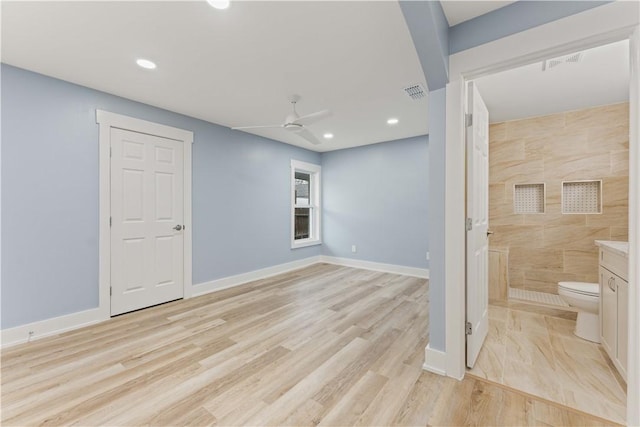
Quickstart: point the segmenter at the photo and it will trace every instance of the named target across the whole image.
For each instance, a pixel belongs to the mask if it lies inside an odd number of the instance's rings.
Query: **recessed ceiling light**
[[[148,69],[154,69],[156,68],[156,64],[153,62],[147,59],[142,59],[142,58],[136,60],[137,65],[143,68]]]
[[[326,139],[331,139],[335,136],[331,133],[326,133],[322,136]]]
[[[217,9],[227,9],[230,5],[230,1],[228,0],[206,0],[208,4]]]
[[[392,125],[394,125],[398,123],[400,121],[396,118],[391,118],[387,120],[387,124]]]

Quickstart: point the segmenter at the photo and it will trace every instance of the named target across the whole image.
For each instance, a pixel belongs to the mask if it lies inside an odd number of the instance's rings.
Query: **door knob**
[[[181,227],[183,226],[179,224],[174,227],[173,228],[173,229],[178,231],[182,230],[183,227]]]

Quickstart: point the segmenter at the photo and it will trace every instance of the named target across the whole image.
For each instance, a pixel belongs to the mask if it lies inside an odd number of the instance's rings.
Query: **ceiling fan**
[[[324,110],[301,116],[300,117],[296,111],[296,104],[300,99],[300,95],[293,95],[288,99],[292,105],[292,113],[286,116],[283,124],[250,126],[233,127],[230,129],[238,130],[242,130],[264,128],[283,128],[294,133],[309,142],[316,145],[322,143],[306,126],[332,115],[329,110]]]

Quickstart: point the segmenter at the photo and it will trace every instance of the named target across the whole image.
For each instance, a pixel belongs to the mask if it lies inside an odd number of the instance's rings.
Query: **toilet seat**
[[[598,283],[574,282],[559,282],[558,284],[559,288],[563,289],[569,292],[589,296],[599,297],[600,293],[600,288]]]

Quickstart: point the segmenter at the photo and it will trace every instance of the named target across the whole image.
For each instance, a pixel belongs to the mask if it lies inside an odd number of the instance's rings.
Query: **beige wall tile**
[[[517,288],[524,288],[524,271],[520,269],[513,269],[510,264],[508,272],[509,276],[508,279],[510,287]]]
[[[580,129],[600,127],[608,127],[620,125],[624,126],[628,126],[629,120],[629,116],[628,103],[623,103],[593,108],[565,113],[566,129]]]
[[[598,283],[599,281],[599,275],[598,271],[597,271],[586,275],[583,280],[586,282],[594,283]]]
[[[611,227],[611,240],[620,241],[628,241],[628,228],[626,227]]]
[[[543,182],[544,178],[544,164],[542,160],[526,161],[528,160],[523,160],[519,161],[507,161],[491,165],[489,173],[489,183],[505,182],[509,181],[517,183],[530,183]]]
[[[611,151],[611,176],[623,176],[628,177],[629,173],[629,150],[617,150],[615,151]]]
[[[587,222],[587,226],[600,227],[607,227],[613,224],[622,227],[628,227],[628,209],[626,206],[622,207],[612,207],[604,206],[602,214],[598,214],[586,215]]]
[[[546,186],[546,196],[547,194],[546,202],[549,212],[552,212],[552,205],[557,205],[557,212],[561,212],[560,206],[562,197],[562,180],[545,180]]]
[[[564,250],[564,272],[569,273],[587,275],[597,275],[598,267],[598,249],[594,245],[594,248],[590,250]]]
[[[528,160],[543,160],[544,156],[544,148],[547,141],[549,137],[530,137],[524,138],[525,150],[525,158]]]
[[[578,214],[574,214],[570,215],[562,214],[560,210],[561,208],[559,203],[546,206],[546,214],[528,215],[524,215],[524,224],[526,225],[530,224],[547,225],[563,225],[586,226],[586,215]]]
[[[588,250],[592,248],[595,240],[607,240],[610,236],[609,227],[586,227],[566,225],[544,225],[544,242],[543,246],[564,249]]]
[[[560,130],[565,126],[565,119],[564,114],[555,114],[557,115],[552,115],[521,120],[506,122],[507,126],[507,138],[517,138],[539,136],[550,135],[554,133],[555,131]]]
[[[508,277],[507,253],[503,252],[490,250],[489,253],[489,300],[499,300],[503,301],[507,299]]]
[[[617,206],[624,207],[628,207],[629,177],[607,177],[603,179],[602,188],[602,196],[604,207],[613,207]]]
[[[623,177],[607,177],[603,179],[602,190],[602,197],[603,205],[602,214],[596,215],[587,215],[587,226],[609,226],[613,225],[624,228],[628,227],[628,177]]]
[[[521,139],[512,140],[492,141],[489,145],[489,161],[490,167],[505,161],[520,161],[525,159],[525,141]]]
[[[532,248],[528,246],[511,246],[509,252],[509,260],[510,264],[517,268],[525,270],[538,269],[543,269],[556,271],[560,272],[563,271],[563,250],[551,248]]]
[[[525,271],[525,280],[524,285],[525,289],[537,291],[557,294],[557,284],[561,281],[584,281],[584,275],[579,275],[541,269],[542,270],[529,270]]]
[[[504,183],[495,183],[489,185],[489,201],[490,205],[493,203],[505,203],[505,188],[506,188]]]
[[[588,133],[587,129],[573,130],[567,130],[563,129],[553,133],[553,134],[544,140],[543,152],[545,160],[549,160],[560,157],[571,157],[573,158],[585,156],[588,137]],[[602,149],[597,152],[609,152],[605,149]]]
[[[503,203],[490,203],[489,208],[489,226],[491,227],[499,225],[520,225],[524,223],[523,215],[515,214],[513,212],[513,206],[509,203],[501,202]]]
[[[494,157],[490,161],[490,226],[495,232],[490,241],[491,247],[500,246],[509,247],[509,283],[510,287],[557,293],[557,281],[572,280],[597,282],[597,257],[593,240],[602,239],[628,240],[628,234],[628,103],[623,103],[584,110],[491,125],[490,136]],[[603,179],[603,213],[595,215],[561,214],[562,180]],[[513,185],[526,183],[546,183],[545,214],[518,215],[513,213]],[[539,239],[542,226],[542,241]]]
[[[491,237],[491,244],[495,246],[507,247],[518,246],[541,247],[543,243],[543,226],[539,225],[530,225],[526,226],[522,225],[501,225],[499,226],[491,226],[494,233]]]
[[[629,147],[629,126],[625,124],[625,125],[590,128],[587,128],[588,138],[587,149],[590,151],[606,151],[623,150],[628,151]]]
[[[506,139],[506,129],[507,127],[506,122],[501,122],[503,123],[490,124],[489,129],[489,136],[490,142],[496,141],[500,141]]]
[[[610,174],[611,168],[611,156],[608,151],[603,153],[584,153],[583,157],[575,156],[562,156],[545,158],[544,165],[544,177],[547,182],[554,180],[580,180],[599,179]]]

